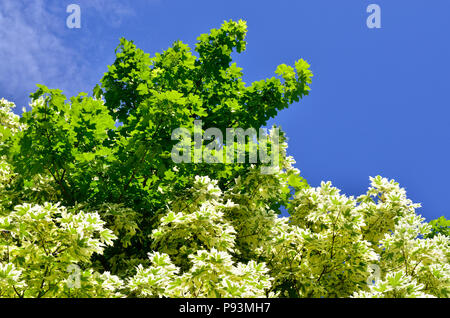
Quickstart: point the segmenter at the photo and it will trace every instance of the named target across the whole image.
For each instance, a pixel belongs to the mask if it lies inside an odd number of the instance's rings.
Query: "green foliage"
[[[261,170],[265,163],[175,163],[170,156],[176,141],[171,139],[174,129],[182,127],[194,134],[194,120],[202,120],[204,130],[217,127],[225,137],[227,128],[261,128],[280,111],[309,93],[312,74],[307,63],[299,59],[293,67],[283,64],[275,68],[276,76],[245,85],[242,70],[232,61],[231,54],[245,51],[247,26],[244,21],[229,21],[199,37],[194,52],[179,40],[164,52],[150,56],[125,39],[120,40],[115,59],[90,97],[83,93],[68,99],[61,91],[40,85],[32,96],[31,109],[20,118],[12,113],[14,104],[2,99],[0,105],[0,297],[431,297],[449,297],[450,279],[448,222],[444,217],[427,224],[415,211],[419,206],[406,197],[406,192],[394,181],[379,177],[371,178],[371,188],[359,198],[346,197],[327,181],[319,187],[311,188],[301,176],[292,157],[287,156],[287,139],[283,132],[276,136],[274,127],[265,141],[256,143],[247,138],[246,159],[252,149],[280,144],[279,159],[268,175]],[[236,141],[216,140],[224,149],[235,147]],[[278,216],[283,206],[291,213],[289,217]],[[377,277],[371,272],[375,265],[381,269]]]
[[[448,220],[443,216],[442,216],[437,219],[431,221],[428,223],[432,226],[431,231],[431,232],[426,236],[431,238],[439,234],[445,235],[445,236],[449,237],[450,235],[450,220]]]
[[[421,292],[425,285],[421,284],[417,284],[418,281],[412,280],[408,277],[402,272],[394,272],[393,274],[388,274],[384,280],[380,281],[376,284],[370,286],[370,292],[362,291],[355,293],[354,297],[357,298],[432,298],[432,296]]]
[[[91,256],[95,253],[102,253],[105,247],[112,244],[112,241],[116,238],[111,231],[103,227],[104,223],[97,213],[88,213],[80,212],[76,214],[70,213],[64,208],[49,203],[43,206],[27,204],[16,206],[14,210],[6,216],[0,218],[0,275],[3,286],[1,292],[7,296],[30,297],[58,297],[71,296],[69,288],[66,288],[65,283],[69,277],[67,271],[70,265],[77,264],[84,266],[89,265]],[[91,284],[91,280],[98,279],[91,270],[83,274],[81,289],[90,288],[85,286]]]
[[[15,107],[14,103],[6,101],[3,97],[0,101],[0,146],[3,146],[13,134],[17,132],[21,127],[19,120],[19,116],[15,115],[11,110]]]
[[[11,161],[15,171],[25,177],[30,178],[38,174],[50,174],[56,184],[66,204],[72,205],[77,202],[91,199],[85,195],[95,195],[100,172],[107,163],[107,159],[112,153],[111,149],[106,146],[108,136],[107,132],[114,127],[114,123],[102,101],[89,98],[81,94],[67,102],[65,96],[58,90],[52,90],[38,84],[39,90],[31,95],[33,99],[32,110],[23,114],[21,121],[28,127],[15,135],[15,143],[11,148]]]
[[[263,263],[257,264],[254,260],[245,265],[241,263],[234,265],[230,254],[212,249],[211,251],[200,250],[188,257],[192,264],[190,270],[179,275],[179,268],[172,264],[168,255],[155,253],[149,255],[153,265],[145,270],[142,266],[138,267],[137,274],[129,280],[127,287],[134,294],[139,297],[207,297],[211,298],[254,297],[267,297],[266,291],[270,286],[271,278],[267,274],[268,270]]]

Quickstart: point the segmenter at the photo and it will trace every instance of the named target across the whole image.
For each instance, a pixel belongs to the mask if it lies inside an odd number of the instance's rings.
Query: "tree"
[[[442,216],[438,218],[429,222],[432,227],[431,232],[426,236],[430,238],[431,238],[438,234],[440,234],[444,235],[448,237],[450,236],[450,220],[448,220],[443,216]]]
[[[0,265],[0,297],[390,297],[430,296],[449,297],[449,237],[435,230],[414,212],[418,206],[407,199],[405,191],[391,179],[372,178],[368,193],[356,198],[344,196],[328,182],[314,189],[302,178],[293,158],[287,155],[287,137],[274,126],[263,141],[246,137],[245,158],[250,157],[252,150],[266,150],[269,155],[280,152],[276,164],[268,173],[264,173],[265,162],[208,163],[200,161],[175,163],[170,155],[179,140],[173,139],[172,132],[180,127],[195,136],[197,120],[203,124],[201,133],[213,128],[225,135],[228,128],[259,129],[280,111],[309,93],[312,74],[304,60],[295,61],[295,67],[280,64],[275,71],[277,76],[247,85],[242,81],[242,69],[232,62],[231,53],[245,51],[246,23],[230,21],[199,37],[194,53],[179,40],[163,53],[151,57],[123,38],[116,50],[116,59],[90,97],[85,92],[69,99],[61,91],[40,85],[32,97],[31,110],[18,117],[12,113],[13,104],[2,99],[0,106]],[[215,137],[200,147],[202,152],[212,144],[237,156],[236,142]],[[280,207],[287,207],[290,217],[280,217]],[[380,269],[379,276],[370,272],[376,267]]]

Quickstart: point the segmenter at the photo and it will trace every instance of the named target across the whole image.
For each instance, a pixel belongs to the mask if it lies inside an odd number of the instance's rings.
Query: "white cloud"
[[[65,23],[68,15],[65,10],[67,5],[71,3],[79,3],[83,10],[94,9],[101,19],[109,19],[113,21],[109,26],[118,27],[123,18],[132,15],[133,11],[118,0],[86,0],[78,1],[42,0],[1,0],[0,5],[0,96],[15,102],[20,106],[28,104],[28,94],[36,90],[35,84],[40,83],[50,87],[73,91],[83,86],[93,67],[92,65],[87,65],[86,61],[74,45],[64,41]]]

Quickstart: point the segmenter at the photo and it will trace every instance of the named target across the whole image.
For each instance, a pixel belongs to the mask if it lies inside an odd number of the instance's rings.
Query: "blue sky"
[[[23,106],[27,106],[29,93],[35,91],[36,82],[64,90],[69,96],[81,91],[91,92],[114,59],[114,50],[122,36],[134,41],[141,48],[152,55],[165,49],[178,39],[194,47],[197,36],[219,26],[226,19],[245,19],[248,24],[247,51],[236,57],[236,61],[244,70],[244,78],[247,83],[274,75],[275,66],[283,63],[291,65],[299,58],[304,58],[311,64],[314,74],[311,95],[280,113],[271,123],[278,123],[289,137],[289,154],[294,156],[303,176],[315,187],[323,180],[330,180],[345,193],[356,196],[366,191],[370,176],[380,175],[397,180],[407,191],[410,198],[424,206],[417,212],[430,219],[443,215],[449,216],[450,142],[450,58],[450,0],[399,0],[343,1],[321,0],[238,1],[98,0],[35,0],[0,0],[0,96],[15,102],[19,113]],[[81,5],[82,29],[67,29],[66,24],[66,6],[72,3]],[[382,29],[368,29],[366,7],[374,2],[381,7]]]

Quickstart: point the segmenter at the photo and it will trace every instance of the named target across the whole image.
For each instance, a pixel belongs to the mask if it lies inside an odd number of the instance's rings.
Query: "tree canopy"
[[[264,162],[211,163],[207,162],[173,162],[171,154],[178,141],[173,138],[173,131],[181,127],[195,135],[195,121],[202,121],[202,133],[213,127],[225,135],[229,128],[260,129],[279,112],[309,94],[312,75],[308,63],[301,59],[290,66],[283,64],[275,68],[275,76],[248,84],[244,83],[242,70],[232,60],[232,54],[245,52],[247,27],[244,21],[229,21],[198,38],[194,51],[179,40],[164,52],[150,56],[126,39],[121,39],[116,51],[116,58],[90,96],[84,93],[68,98],[59,90],[40,85],[32,95],[31,109],[19,117],[13,113],[14,104],[2,99],[0,107],[0,297],[449,297],[450,279],[448,222],[444,218],[428,223],[415,211],[420,206],[407,198],[405,190],[394,181],[379,176],[371,178],[368,192],[356,198],[344,195],[328,181],[313,188],[302,178],[293,158],[287,155],[287,138],[283,132],[275,139],[275,125],[266,137],[270,152],[279,144],[279,156],[273,173],[263,173]],[[250,155],[251,147],[262,148],[263,144],[247,137],[246,156]],[[236,150],[237,144],[223,140],[212,140],[222,148]],[[282,208],[288,211],[289,217],[280,217]]]

